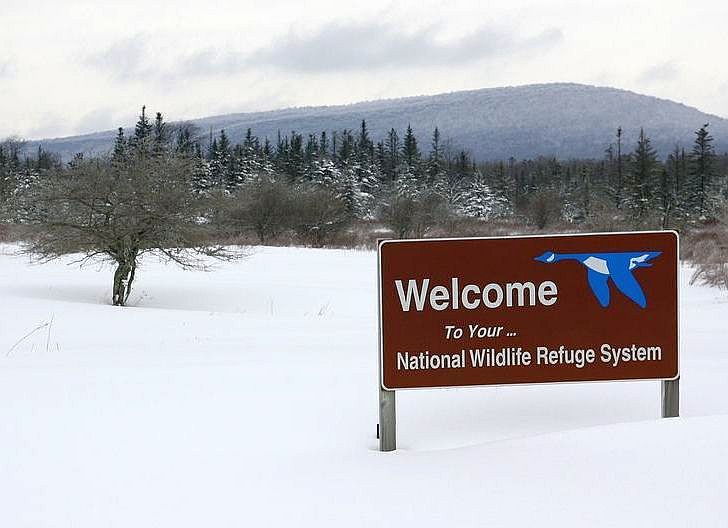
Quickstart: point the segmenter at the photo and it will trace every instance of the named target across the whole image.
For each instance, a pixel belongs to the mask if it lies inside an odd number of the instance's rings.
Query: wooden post
[[[661,382],[661,396],[662,418],[679,417],[679,377],[673,380],[665,380]]]
[[[384,390],[380,385],[379,392],[379,447],[380,451],[392,451],[396,449],[396,395],[395,391]]]

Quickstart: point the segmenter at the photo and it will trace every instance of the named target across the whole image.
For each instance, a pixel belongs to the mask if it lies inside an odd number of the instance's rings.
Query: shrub
[[[390,229],[398,239],[411,237],[422,238],[428,235],[437,225],[445,223],[451,215],[447,200],[436,192],[424,192],[414,196],[409,196],[393,193],[388,200],[380,209],[380,219],[384,225]]]
[[[326,189],[307,186],[300,186],[295,194],[295,198],[291,199],[290,214],[290,225],[302,243],[316,247],[322,247],[333,240],[347,225],[352,220],[343,201]]]
[[[222,196],[218,198],[218,206],[214,216],[216,226],[220,232],[229,236],[239,237],[242,233],[253,232],[259,244],[266,244],[280,236],[282,232],[291,226],[292,204],[292,193],[289,186],[275,181],[261,180],[246,184],[241,189],[231,196]]]
[[[540,231],[546,227],[557,221],[561,218],[562,201],[557,192],[549,189],[545,189],[534,192],[527,198],[525,214],[529,219]]]

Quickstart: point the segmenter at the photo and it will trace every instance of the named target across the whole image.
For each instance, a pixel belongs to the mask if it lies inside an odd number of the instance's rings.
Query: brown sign
[[[580,235],[385,241],[379,245],[381,383],[384,389],[395,389],[529,383],[645,379],[672,379],[678,377],[678,238],[675,232],[639,232]]]

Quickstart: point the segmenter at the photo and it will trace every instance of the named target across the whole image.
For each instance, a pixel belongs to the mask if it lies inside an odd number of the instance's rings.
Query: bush
[[[704,238],[695,243],[692,253],[693,261],[695,265],[695,269],[690,281],[691,285],[697,282],[704,284],[726,288],[728,288],[728,238],[724,232],[722,235],[714,238]]]
[[[539,230],[543,230],[544,228],[561,219],[562,200],[557,192],[549,189],[544,189],[532,193],[527,200],[525,214],[529,219]]]
[[[300,242],[317,247],[322,247],[328,243],[332,242],[335,237],[340,234],[350,221],[351,217],[343,201],[338,198],[331,192],[322,188],[302,186],[291,201],[290,214],[290,223]]]
[[[694,265],[694,272],[690,280],[690,284],[699,283],[728,289],[728,211],[724,211],[714,222],[706,225],[701,229],[696,229],[681,240],[681,257],[691,261]]]
[[[393,232],[396,238],[422,238],[426,236],[439,224],[445,223],[451,215],[447,201],[439,194],[435,192],[424,192],[415,197],[392,194],[387,202],[380,208],[380,218],[383,224]]]
[[[291,226],[292,206],[292,193],[289,186],[281,183],[264,180],[248,183],[232,196],[222,196],[218,198],[219,205],[215,215],[215,221],[220,232],[225,233],[229,236],[239,237],[242,233],[251,232],[255,234],[259,244],[266,244],[275,239]]]
[[[413,219],[416,211],[417,205],[414,199],[407,196],[393,195],[386,204],[381,207],[379,216],[384,225],[393,232],[394,236],[399,239],[406,238],[412,232],[413,226]]]

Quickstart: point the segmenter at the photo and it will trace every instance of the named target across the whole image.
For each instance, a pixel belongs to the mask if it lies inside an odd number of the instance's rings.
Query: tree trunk
[[[114,275],[112,302],[114,306],[124,306],[129,297],[136,267],[136,255],[123,259],[117,260],[118,265]]]
[[[131,267],[131,271],[129,275],[128,281],[126,285],[126,293],[124,301],[124,305],[126,302],[130,294],[135,274],[136,266],[136,257],[132,262]]]

